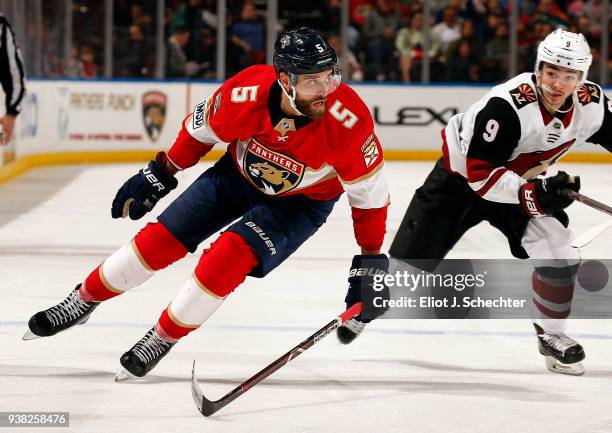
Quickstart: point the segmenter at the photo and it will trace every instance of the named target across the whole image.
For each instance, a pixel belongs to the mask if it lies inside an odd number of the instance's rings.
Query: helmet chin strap
[[[572,103],[567,109],[563,110],[553,108],[551,103],[547,100],[545,95],[543,91],[544,90],[550,93],[555,93],[554,89],[546,84],[540,84],[540,75],[539,72],[536,76],[536,88],[538,93],[541,97],[543,101],[549,108],[554,110],[559,113],[566,113],[570,111],[573,107],[576,101],[576,92],[578,85],[571,95],[572,99]]]
[[[283,85],[280,81],[280,80],[281,79],[277,80],[284,94],[285,94],[289,101],[291,108],[301,116],[305,116],[297,107],[295,100],[297,95],[297,92],[294,85],[290,83],[292,94],[293,95],[289,95],[289,94],[286,90]]]

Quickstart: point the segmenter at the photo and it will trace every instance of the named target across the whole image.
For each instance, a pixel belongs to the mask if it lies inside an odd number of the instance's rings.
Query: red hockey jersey
[[[280,197],[293,194],[301,194],[315,200],[330,200],[345,190],[352,207],[355,233],[358,244],[366,250],[379,250],[385,233],[386,207],[389,201],[389,193],[383,169],[384,165],[382,149],[373,129],[373,120],[367,107],[350,87],[343,84],[327,98],[327,112],[319,119],[312,121],[304,117],[292,117],[280,112],[281,91],[273,66],[257,65],[246,69],[228,80],[211,96],[196,106],[183,123],[183,129],[167,155],[180,170],[192,166],[217,143],[226,144],[239,171],[253,186],[265,194]]]

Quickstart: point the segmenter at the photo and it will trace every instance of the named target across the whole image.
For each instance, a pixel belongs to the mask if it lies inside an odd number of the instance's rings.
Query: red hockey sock
[[[547,278],[534,271],[532,275],[533,301],[536,307],[544,317],[554,319],[566,319],[570,314],[575,284],[573,275],[564,278],[554,279]]]

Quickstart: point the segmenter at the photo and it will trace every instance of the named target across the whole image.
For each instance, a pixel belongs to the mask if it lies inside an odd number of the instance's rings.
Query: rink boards
[[[194,106],[212,94],[219,84],[208,82],[179,82],[105,81],[35,80],[30,81],[17,126],[16,153],[18,157],[32,154],[95,151],[149,151],[169,147],[173,142],[185,116],[192,111]],[[440,131],[454,114],[463,111],[489,90],[487,86],[447,86],[361,84],[352,86],[370,108],[375,122],[375,129],[389,159],[431,159],[438,154],[441,146]],[[572,153],[606,153],[595,146],[587,146]]]

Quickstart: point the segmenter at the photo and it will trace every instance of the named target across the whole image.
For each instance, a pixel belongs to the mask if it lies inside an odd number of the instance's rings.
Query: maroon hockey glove
[[[543,179],[535,179],[528,182],[521,187],[519,191],[519,200],[525,214],[531,217],[538,217],[553,214],[562,210],[569,206],[574,200],[574,199],[561,195],[560,191],[564,189],[570,189],[578,192],[580,188],[580,177],[571,177],[567,173],[560,171],[554,176]]]
[[[115,198],[112,203],[111,214],[113,218],[124,218],[129,215],[130,219],[135,220],[139,219],[148,212],[151,211],[157,202],[171,191],[177,187],[178,183],[174,176],[166,171],[164,167],[164,162],[167,157],[164,152],[159,152],[155,160],[150,161],[147,167],[143,169],[126,181],[117,193]]]

